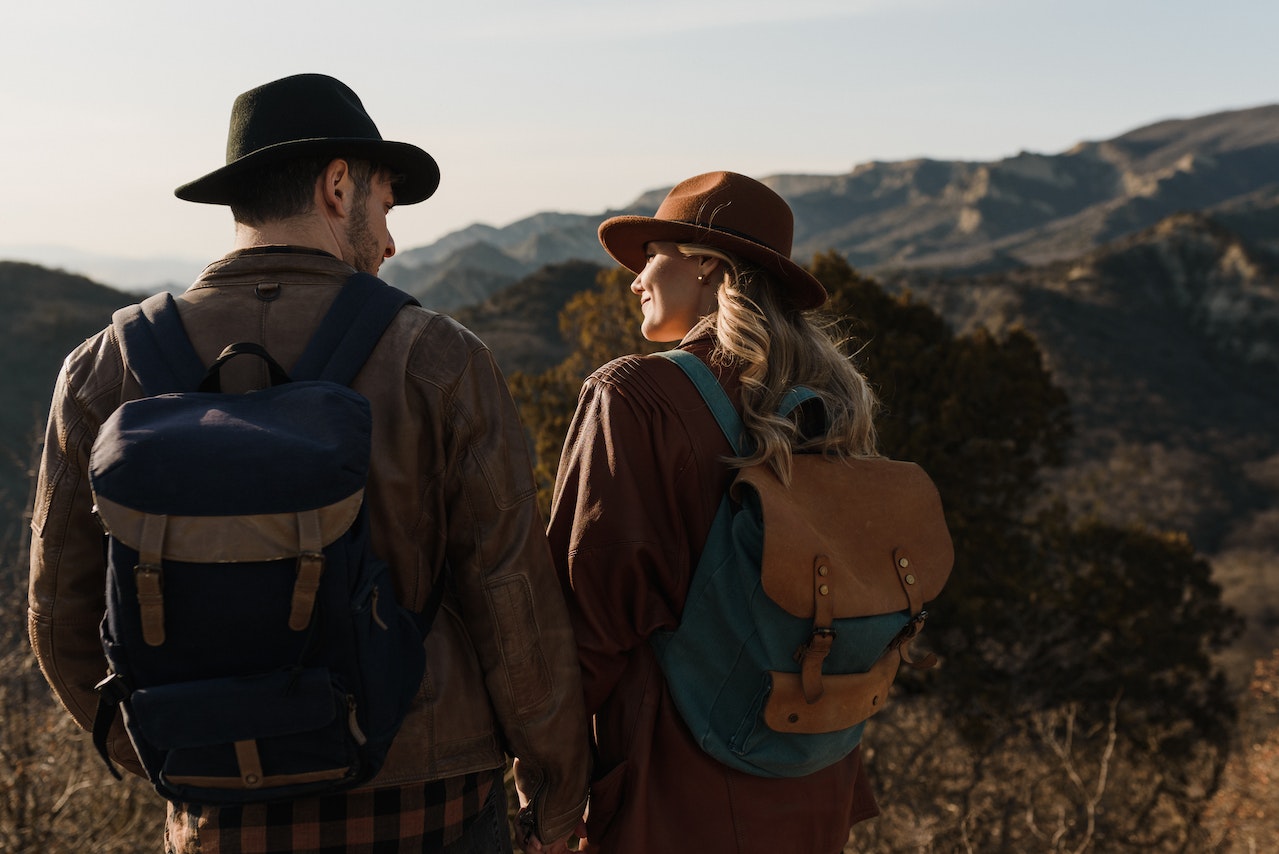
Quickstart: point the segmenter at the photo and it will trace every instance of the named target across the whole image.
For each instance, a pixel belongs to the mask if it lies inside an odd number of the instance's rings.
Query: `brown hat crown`
[[[645,263],[645,244],[654,240],[711,245],[760,266],[782,286],[791,302],[802,308],[815,308],[827,300],[825,289],[810,273],[790,260],[794,227],[793,213],[783,198],[760,182],[735,172],[719,171],[695,176],[677,184],[667,195],[653,217],[624,216],[607,219],[599,228],[599,240],[612,257],[637,275]]]
[[[439,168],[430,154],[411,144],[384,140],[354,91],[337,79],[321,74],[300,74],[267,83],[239,95],[233,104],[226,145],[226,165],[174,190],[178,198],[190,201],[217,204],[230,204],[250,170],[298,157],[327,155],[366,158],[393,170],[402,177],[396,188],[396,204],[412,204],[428,198],[439,185]]]

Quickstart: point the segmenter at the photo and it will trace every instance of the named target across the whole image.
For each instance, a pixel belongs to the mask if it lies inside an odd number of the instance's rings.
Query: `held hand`
[[[516,835],[516,841],[521,850],[527,854],[573,854],[569,846],[571,841],[576,838],[585,838],[586,832],[586,827],[584,819],[575,830],[566,837],[548,844],[543,843],[533,831],[534,821],[530,810],[526,806],[520,812],[517,818]]]

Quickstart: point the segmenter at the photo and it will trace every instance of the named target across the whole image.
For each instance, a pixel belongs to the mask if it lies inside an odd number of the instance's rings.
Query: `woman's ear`
[[[709,282],[713,282],[713,277],[724,265],[721,259],[710,256],[698,256],[698,281]]]

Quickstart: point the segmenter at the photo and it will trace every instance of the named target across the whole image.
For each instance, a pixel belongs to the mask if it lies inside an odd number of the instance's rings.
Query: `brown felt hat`
[[[247,174],[258,167],[299,157],[327,155],[365,159],[392,170],[403,177],[395,188],[396,205],[413,204],[424,200],[435,192],[441,175],[433,156],[412,144],[384,140],[356,94],[342,82],[322,74],[301,74],[274,81],[240,94],[233,103],[226,149],[226,165],[175,189],[175,196],[188,201],[214,204],[232,204]]]
[[[654,217],[620,216],[608,219],[599,226],[599,240],[609,255],[637,275],[645,265],[645,244],[653,240],[710,245],[756,265],[773,277],[794,306],[814,309],[827,301],[827,293],[819,281],[802,267],[790,260],[793,236],[793,214],[783,198],[758,181],[736,173],[721,171],[697,175],[676,185],[660,205]]]

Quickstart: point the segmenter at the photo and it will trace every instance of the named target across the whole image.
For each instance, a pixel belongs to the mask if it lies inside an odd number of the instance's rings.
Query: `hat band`
[[[677,219],[668,221],[706,229],[719,232],[742,239],[746,240],[750,242],[777,254],[783,254],[764,243],[755,237],[728,227],[722,226],[690,220]]]

